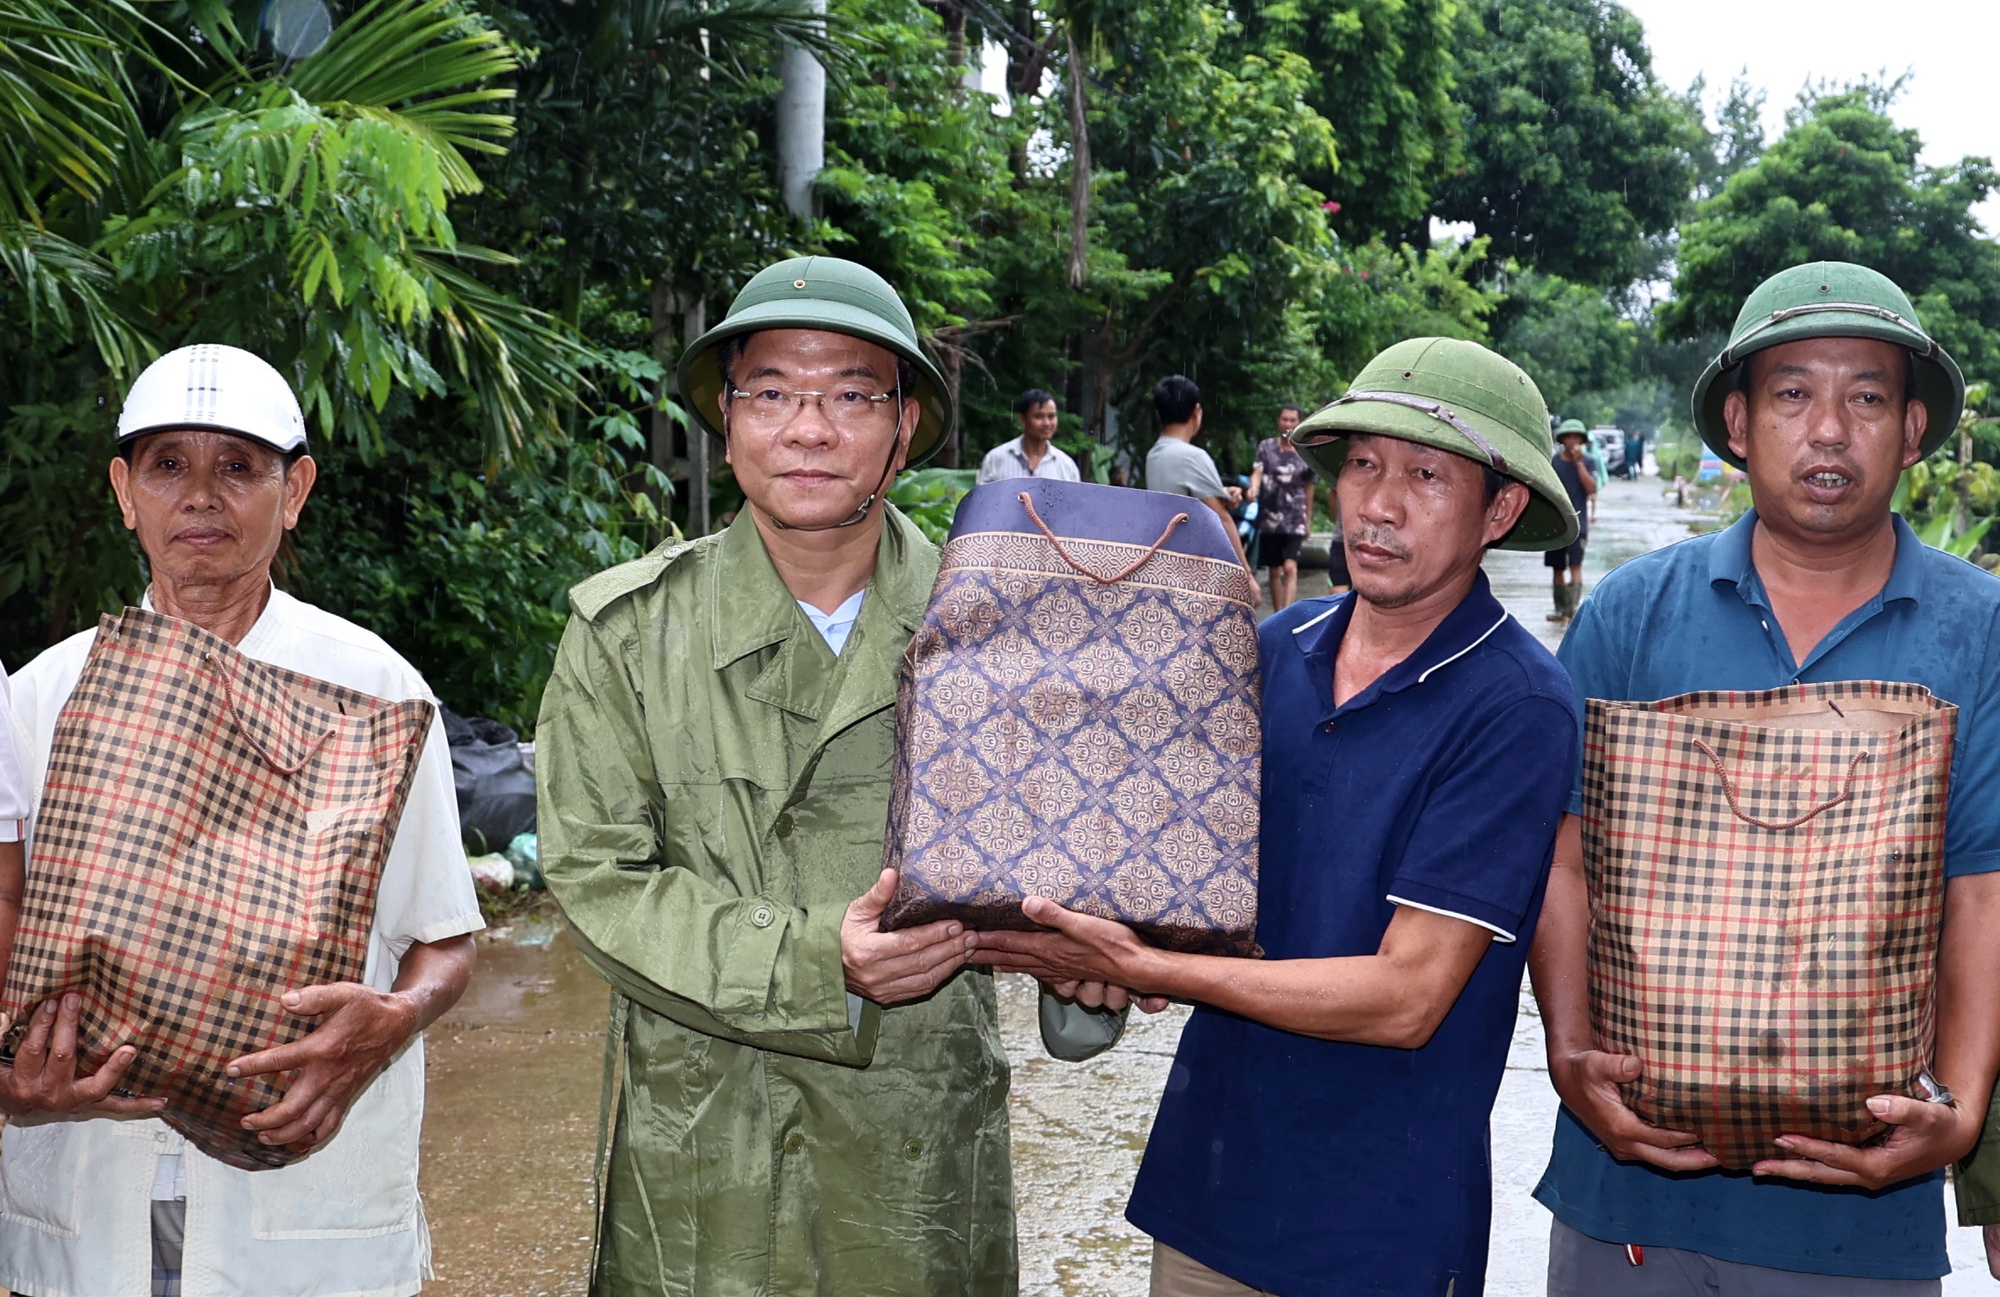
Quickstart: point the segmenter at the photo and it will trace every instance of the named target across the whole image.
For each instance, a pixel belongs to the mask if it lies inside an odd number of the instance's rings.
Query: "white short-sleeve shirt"
[[[181,1291],[188,1297],[282,1294],[297,1297],[408,1297],[428,1278],[430,1239],[417,1192],[419,1138],[424,1101],[423,1049],[419,1036],[358,1097],[336,1137],[308,1158],[284,1168],[248,1172],[208,1158],[157,1119],[67,1118],[11,1122],[0,1145],[0,1285],[18,1292],[82,1297],[147,1297],[151,1285],[150,1208],[157,1181],[182,1189],[188,1202]],[[441,720],[434,720],[379,887],[364,981],[378,990],[391,990],[408,946],[473,932],[483,926],[461,844],[449,752]],[[237,648],[248,657],[386,699],[433,698],[420,674],[376,635],[273,589],[267,609]],[[13,730],[33,789],[40,788],[58,715],[82,672],[95,631],[79,634],[44,652],[15,678]]]
[[[1026,456],[1022,437],[1017,437],[990,450],[984,457],[976,477],[977,483],[983,485],[996,481],[1030,477],[1073,482],[1080,481],[1080,471],[1074,459],[1053,444],[1047,446],[1038,465],[1031,467]]]
[[[29,789],[18,754],[18,743],[11,702],[11,687],[4,666],[0,666],[0,844],[21,841],[30,812]]]

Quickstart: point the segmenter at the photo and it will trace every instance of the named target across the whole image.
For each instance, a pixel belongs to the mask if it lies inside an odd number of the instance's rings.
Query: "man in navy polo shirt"
[[[1475,1297],[1483,1288],[1490,1214],[1488,1124],[1515,1020],[1524,959],[1577,752],[1577,717],[1571,687],[1551,655],[1499,606],[1479,566],[1490,545],[1543,551],[1568,545],[1578,519],[1550,465],[1549,423],[1539,393],[1518,368],[1474,343],[1423,338],[1391,346],[1358,375],[1347,395],[1300,424],[1292,439],[1336,486],[1354,592],[1292,605],[1261,627],[1264,739],[1259,938],[1269,958],[1259,961],[1172,954],[1139,944],[1128,928],[1031,898],[1026,911],[1053,933],[981,933],[982,961],[1032,972],[1088,1003],[1133,993],[1195,1000],[1127,1214],[1156,1240],[1152,1292],[1159,1297],[1275,1292],[1290,1297]]]
[[[1979,1139],[2000,1046],[2000,648],[2000,581],[1921,542],[1890,507],[1900,471],[1936,449],[1956,428],[1965,387],[1953,360],[1925,333],[1906,296],[1882,275],[1854,264],[1818,263],[1782,271],[1750,294],[1728,346],[1697,382],[1694,415],[1707,445],[1748,474],[1756,508],[1732,526],[1629,562],[1602,581],[1570,628],[1560,653],[1581,697],[1652,700],[1696,690],[1765,690],[1803,681],[1880,680],[1918,683],[1960,708],[1946,820],[1946,893],[1933,1072],[1955,1104],[1879,1095],[1869,1105],[1893,1130],[1866,1149],[1786,1136],[1751,1173],[1723,1172],[1691,1136],[1647,1126],[1620,1101],[1617,1085],[1640,1076],[1639,1060],[1597,1051],[1589,1023],[1586,949],[1589,919],[1576,794],[1564,820],[1532,968],[1546,1026],[1552,1081],[1563,1099],[1551,1163],[1536,1195],[1552,1212],[1550,1296],[1913,1297],[1938,1293],[1947,1262],[1941,1171]]]

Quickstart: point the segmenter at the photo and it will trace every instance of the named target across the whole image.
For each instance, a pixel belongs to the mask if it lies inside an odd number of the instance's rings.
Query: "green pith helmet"
[[[1558,441],[1562,436],[1571,434],[1580,435],[1588,438],[1588,429],[1580,419],[1570,418],[1562,421],[1556,430],[1555,436]]]
[[[909,311],[886,281],[866,267],[838,258],[819,256],[785,260],[760,271],[736,296],[723,320],[688,347],[678,365],[679,388],[699,425],[722,437],[718,403],[725,382],[719,361],[720,344],[729,338],[769,329],[816,329],[846,334],[883,346],[912,363],[921,414],[909,448],[907,463],[912,468],[928,458],[941,444],[955,423],[956,405],[939,370],[921,348]]]
[[[1519,367],[1477,343],[1452,339],[1418,338],[1398,343],[1378,354],[1355,378],[1346,394],[1304,419],[1290,435],[1294,444],[1324,479],[1335,481],[1345,456],[1348,434],[1371,434],[1416,442],[1465,456],[1531,488],[1530,502],[1512,531],[1500,543],[1501,548],[1542,551],[1564,548],[1576,540],[1578,518],[1550,461],[1553,453],[1547,409],[1538,389]]]
[[[1722,409],[1740,363],[1752,353],[1779,344],[1818,337],[1855,337],[1879,339],[1905,347],[1916,357],[1916,389],[1930,416],[1920,452],[1927,456],[1956,431],[1963,409],[1966,383],[1957,364],[1924,329],[1907,295],[1892,280],[1870,268],[1847,262],[1817,262],[1789,268],[1765,280],[1748,297],[1731,332],[1729,343],[1701,374],[1692,396],[1693,418],[1705,444],[1724,461],[1740,469],[1747,466],[1730,448]]]

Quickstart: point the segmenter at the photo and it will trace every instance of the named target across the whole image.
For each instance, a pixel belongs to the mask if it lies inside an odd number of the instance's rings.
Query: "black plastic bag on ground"
[[[471,854],[485,854],[503,850],[516,836],[536,828],[536,789],[534,776],[523,760],[516,731],[490,718],[463,718],[447,709],[441,709],[450,750],[454,782],[463,838]]]

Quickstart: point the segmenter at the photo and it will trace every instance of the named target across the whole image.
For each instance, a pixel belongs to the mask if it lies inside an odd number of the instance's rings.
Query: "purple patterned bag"
[[[1212,509],[1186,497],[1089,484],[1015,478],[975,488],[961,503],[924,622],[904,658],[897,708],[898,745],[884,863],[901,870],[900,888],[884,920],[889,929],[954,917],[975,928],[1031,928],[1019,905],[1028,894],[1128,924],[1153,944],[1184,951],[1255,956],[1261,741],[1255,587]]]

